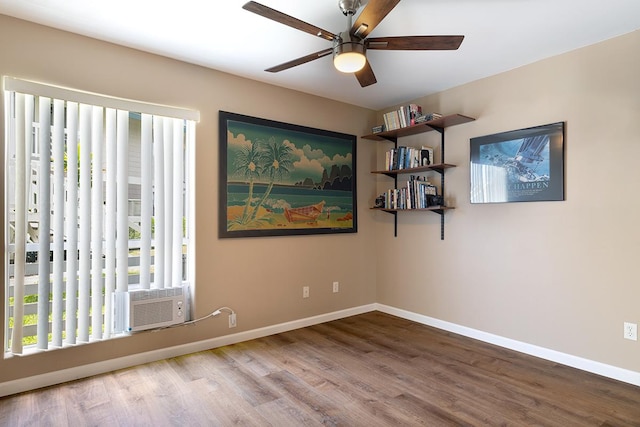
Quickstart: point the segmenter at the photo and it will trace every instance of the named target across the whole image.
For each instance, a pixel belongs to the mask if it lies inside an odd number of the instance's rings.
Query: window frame
[[[5,186],[4,190],[5,234],[3,253],[3,259],[5,267],[5,285],[3,291],[3,301],[5,305],[5,327],[3,333],[3,341],[5,357],[9,357],[13,354],[31,354],[36,348],[20,345],[12,349],[9,345],[10,339],[9,332],[10,304],[9,279],[10,275],[9,260],[12,247],[10,240],[10,214],[10,187],[12,180],[9,176],[10,155],[9,150],[11,127],[8,122],[13,109],[10,93],[21,93],[65,101],[65,110],[68,102],[101,106],[105,112],[109,109],[124,110],[133,114],[138,113],[159,117],[172,118],[177,124],[180,119],[184,124],[183,133],[184,151],[184,167],[182,197],[184,201],[182,227],[183,237],[182,242],[186,249],[186,264],[181,286],[186,287],[187,295],[193,294],[190,289],[194,286],[195,272],[195,133],[196,123],[199,119],[199,112],[191,110],[118,98],[81,91],[8,77],[3,77],[4,86],[3,95],[5,99],[5,136],[4,140],[5,156]],[[46,350],[116,337],[121,334],[102,335],[99,339],[95,334],[85,341],[68,342],[66,339],[61,345],[52,345],[50,338],[45,345],[38,344],[37,349]],[[142,286],[127,285],[127,290],[133,290]],[[127,247],[138,241],[129,237]],[[127,173],[127,186],[129,186],[131,175]],[[30,150],[38,150],[37,141]],[[67,122],[63,128],[66,141]],[[109,306],[104,297],[102,307]],[[106,195],[102,195],[102,203],[105,204]],[[104,232],[101,240],[104,245]],[[151,287],[164,287],[152,284]],[[105,284],[101,286],[104,293]],[[105,181],[107,174],[103,174]],[[49,272],[50,279],[53,273]]]

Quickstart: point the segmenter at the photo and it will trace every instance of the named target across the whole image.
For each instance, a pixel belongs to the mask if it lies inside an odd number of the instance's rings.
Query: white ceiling
[[[466,35],[458,51],[368,51],[367,55],[379,83],[362,89],[353,75],[342,74],[333,68],[330,56],[278,73],[266,73],[264,69],[332,46],[330,42],[272,21],[242,9],[244,0],[0,0],[0,13],[99,39],[277,85],[377,110],[495,74],[640,29],[640,0],[402,0],[372,32],[371,37],[411,35]],[[347,22],[338,7],[338,0],[257,0],[262,4],[334,33],[346,30]]]

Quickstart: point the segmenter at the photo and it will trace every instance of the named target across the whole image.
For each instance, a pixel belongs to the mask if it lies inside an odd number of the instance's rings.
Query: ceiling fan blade
[[[351,35],[364,39],[386,16],[401,0],[369,0],[369,2],[365,7],[357,18],[350,31]]]
[[[310,24],[288,15],[253,1],[250,1],[243,5],[243,9],[288,26],[321,38],[332,42],[336,35],[330,32]]]
[[[275,73],[303,64],[328,55],[333,52],[333,48],[328,48],[323,50],[289,61],[267,69],[264,71]]]
[[[359,71],[354,74],[362,87],[366,87],[377,83],[377,80],[368,60],[367,60],[364,67]]]
[[[454,36],[410,36],[388,37],[369,38],[365,42],[367,49],[376,50],[457,50],[465,37],[461,35]]]

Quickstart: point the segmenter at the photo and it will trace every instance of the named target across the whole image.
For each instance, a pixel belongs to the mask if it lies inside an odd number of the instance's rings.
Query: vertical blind
[[[5,349],[19,355],[27,348],[47,349],[110,338],[123,331],[113,330],[113,293],[131,290],[183,286],[193,282],[191,225],[192,201],[190,190],[197,112],[108,97],[5,77],[6,173],[5,178],[6,236],[5,253],[7,325]]]

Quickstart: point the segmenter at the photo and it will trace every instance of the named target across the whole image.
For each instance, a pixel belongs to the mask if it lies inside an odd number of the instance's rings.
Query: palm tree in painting
[[[293,166],[293,161],[292,150],[290,146],[285,144],[284,141],[276,142],[275,138],[271,137],[268,142],[261,140],[258,141],[260,148],[261,155],[260,157],[263,175],[268,176],[269,180],[268,187],[257,205],[251,215],[251,221],[255,220],[259,209],[262,206],[269,196],[276,180],[280,181],[288,174]]]
[[[254,181],[260,177],[262,170],[262,165],[261,156],[263,155],[257,143],[253,143],[249,146],[245,146],[236,157],[234,164],[235,168],[235,173],[248,181],[249,184],[248,195],[242,214],[238,222],[244,224],[248,221],[251,215],[251,210],[250,208],[253,196]]]

